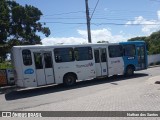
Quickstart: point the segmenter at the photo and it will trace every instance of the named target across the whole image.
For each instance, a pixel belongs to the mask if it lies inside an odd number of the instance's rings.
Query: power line
[[[99,2],[99,0],[98,0],[94,9],[91,15],[90,20],[91,20],[96,9]]]
[[[131,24],[117,23],[92,23],[92,24],[97,26],[104,25],[114,25],[119,26],[124,25],[122,26],[126,25],[131,26],[135,26],[148,25],[160,25],[160,23],[158,24]]]
[[[125,22],[131,21],[135,21],[135,19],[130,19],[116,18],[110,18],[100,17],[96,17],[98,18],[94,18],[92,19],[105,20],[110,21],[108,20],[117,21],[127,21]],[[72,17],[66,18],[68,17],[57,18],[53,17],[51,18],[43,18],[46,19],[52,19],[57,20],[55,19],[59,20],[63,19],[62,20],[66,19],[70,20],[71,19],[80,20],[85,18],[79,17],[75,18],[77,17]],[[148,20],[146,21],[150,21],[152,20]]]
[[[72,12],[60,13],[48,15],[42,15],[45,16],[51,16],[64,15],[72,14],[81,13],[85,13],[85,11],[74,11],[76,12]]]
[[[87,24],[85,23],[77,23],[65,22],[47,22],[43,21],[39,23],[48,23],[61,24]]]
[[[160,25],[160,23],[157,23],[153,24],[155,23],[151,24],[145,24],[139,23],[141,24],[134,24],[133,22],[133,24],[119,23],[90,23],[93,25],[98,25],[96,26],[105,25],[124,25],[133,26],[146,25]],[[76,23],[66,22],[39,22],[42,23],[48,23],[61,24],[76,24],[83,25],[87,23],[78,23],[74,22]]]
[[[74,16],[72,14],[82,12],[80,13],[84,13],[84,11],[74,11],[76,12],[71,12],[61,13],[49,15],[44,15],[42,16],[44,20],[45,19],[63,19],[61,20],[66,19],[72,19],[76,20],[77,18],[77,20],[80,19],[85,19],[85,16],[80,16],[72,17]],[[107,14],[107,18],[103,17],[105,14],[99,13],[99,12],[95,14],[94,12],[94,15],[97,15],[93,18],[92,16],[92,19],[98,19],[111,20],[116,20],[131,21],[135,21],[133,20],[129,20],[129,18],[128,20],[129,16],[125,14],[117,14],[119,13],[115,14],[116,13],[112,14]],[[71,14],[73,16],[63,16],[64,17],[57,16],[56,18],[56,15],[68,15]],[[153,17],[153,15],[149,15],[151,16],[147,16],[149,17]],[[148,11],[142,11],[145,12],[150,12]],[[112,18],[113,19],[108,19],[108,18]],[[117,11],[119,10],[115,10],[113,11]],[[139,11],[134,11],[137,12]]]
[[[70,15],[78,13],[83,13],[84,15],[85,11],[70,11],[72,12],[67,12],[54,14],[48,15],[43,15],[41,16],[45,19],[63,19],[61,20],[66,19],[78,19],[76,20],[80,19],[84,19],[85,17],[86,16],[77,17],[79,16],[75,17],[71,17],[67,16]],[[124,19],[124,20],[125,21],[126,21],[129,16],[124,13],[125,14],[119,14],[119,12],[130,12],[135,13],[139,12],[138,13],[142,12],[145,13],[150,13],[154,11],[143,11],[129,10],[131,11],[125,10],[119,10],[117,9],[113,10],[107,10],[111,12],[115,12],[117,13],[110,14],[110,13],[106,15],[110,18],[111,18],[111,17],[115,19],[111,19],[111,20]],[[99,12],[95,14],[95,9],[97,12],[97,8],[96,7],[92,10],[90,11],[92,11],[92,15],[90,19],[92,18],[92,19],[101,19],[109,20],[109,19],[102,17],[100,17],[105,15],[105,13],[103,13],[103,14]],[[153,15],[149,14],[146,15],[149,17],[153,17]],[[62,17],[58,17],[58,16],[62,16],[63,15],[68,15],[65,17],[66,16]],[[95,16],[96,14],[96,18],[95,17],[93,18],[93,13]],[[99,0],[98,0],[96,6],[98,5]],[[128,21],[132,21],[134,20],[130,20]],[[49,18],[47,18],[45,17],[49,17]],[[54,17],[52,18],[50,18],[50,17]],[[118,10],[118,14],[117,12]],[[151,16],[148,16],[149,15]],[[125,19],[124,18],[125,18],[127,18]]]
[[[126,9],[126,10],[118,10],[117,8],[116,10],[109,10],[110,12],[117,12],[118,11],[118,12],[132,12],[132,13],[151,13],[155,11],[136,11],[136,10],[128,10]],[[69,14],[76,14],[76,13],[85,13],[85,11],[73,11],[73,12],[64,12],[64,13],[50,14],[50,15],[42,15],[42,17],[45,17],[45,16],[58,16],[58,15],[69,15]],[[95,11],[95,10],[91,10],[92,11],[92,14],[95,13],[93,11]],[[98,10],[101,11],[101,10]],[[94,8],[95,9],[95,8]],[[97,10],[97,9],[96,10]]]

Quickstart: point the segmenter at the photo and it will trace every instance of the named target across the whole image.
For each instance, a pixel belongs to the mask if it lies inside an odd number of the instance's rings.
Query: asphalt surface
[[[156,81],[160,81],[160,67],[156,67],[154,68],[150,68],[146,70],[136,72],[134,76],[129,78],[122,76],[115,76],[108,78],[89,81],[79,82],[74,86],[69,88],[66,88],[61,85],[57,85],[46,87],[35,89],[16,91],[9,91],[4,94],[0,94],[0,111],[160,111],[160,84],[155,84]],[[116,118],[110,117],[112,118],[67,118],[70,119],[112,119],[116,120],[123,119],[138,119],[143,120],[160,119],[155,117],[145,118],[146,117],[140,118],[136,118],[132,117],[128,118]],[[67,119],[60,116],[60,118],[53,118],[56,119]],[[53,119],[52,117],[47,119]],[[45,119],[44,117],[40,119]]]

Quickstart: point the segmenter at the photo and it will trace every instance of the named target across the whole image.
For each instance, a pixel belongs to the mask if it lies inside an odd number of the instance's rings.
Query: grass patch
[[[2,69],[13,68],[12,64],[10,63],[12,62],[4,62],[0,63],[0,69]]]

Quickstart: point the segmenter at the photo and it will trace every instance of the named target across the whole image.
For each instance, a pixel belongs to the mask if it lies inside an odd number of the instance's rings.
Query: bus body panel
[[[63,83],[63,79],[66,74],[71,73],[75,74],[76,75],[78,80],[84,80],[88,79],[95,78],[95,68],[94,59],[91,60],[79,61],[68,62],[56,63],[55,59],[54,61],[55,65],[54,63],[55,80],[57,82],[55,82],[56,84]]]
[[[63,83],[63,78],[66,73],[76,73],[76,71],[74,69],[75,63],[73,62],[69,62],[67,63],[63,64],[65,63],[56,63],[54,66],[55,71],[54,69],[55,76],[55,83],[58,84]]]
[[[94,60],[89,60],[85,61],[81,61],[77,62],[76,60],[75,69],[79,80],[84,80],[91,79],[96,77],[95,66]]]
[[[24,82],[23,73],[22,68],[23,70],[21,63],[22,65],[22,60],[20,54],[20,48],[18,47],[13,47],[12,50],[12,57],[13,61],[12,59],[13,63],[12,61],[14,68],[14,73],[15,81],[18,86],[23,87],[25,86]]]
[[[109,45],[107,46],[108,50],[108,76],[117,75],[123,74],[124,72],[124,62],[122,56],[122,51],[121,44],[120,46],[117,42],[116,44]],[[120,49],[115,49],[115,48],[119,48]]]
[[[120,75],[124,73],[124,65],[123,58],[121,57],[117,57],[115,58],[108,58],[108,72],[109,70],[108,76],[116,75]]]

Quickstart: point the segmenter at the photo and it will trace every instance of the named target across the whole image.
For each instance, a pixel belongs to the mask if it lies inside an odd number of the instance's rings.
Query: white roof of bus
[[[106,43],[108,44],[104,43],[98,43],[94,44],[92,43],[88,43],[86,44],[62,44],[58,45],[60,44],[54,45],[31,45],[17,46],[13,46],[13,48],[53,48],[66,47],[71,47],[84,46],[97,46],[101,45],[99,46],[113,45],[120,44],[118,43]]]

